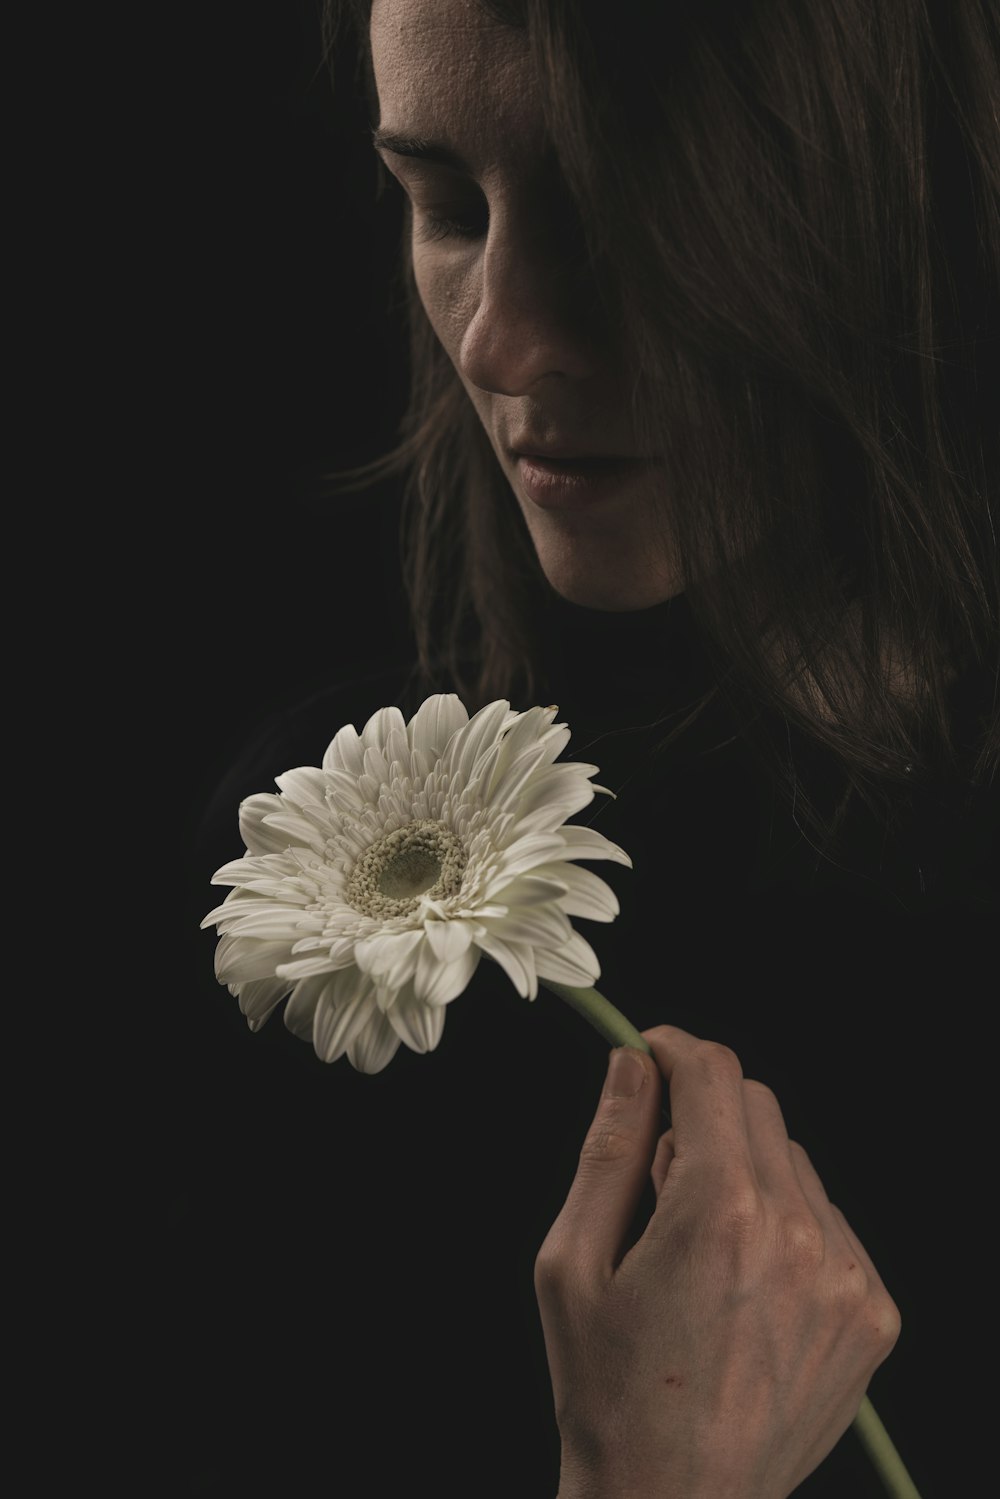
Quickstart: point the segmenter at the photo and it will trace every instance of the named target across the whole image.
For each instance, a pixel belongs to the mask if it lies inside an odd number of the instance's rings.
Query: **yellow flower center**
[[[436,899],[446,898],[460,892],[467,854],[460,838],[443,823],[429,819],[418,819],[378,840],[360,856],[347,882],[346,897],[356,910],[377,918],[405,915],[417,908],[420,895],[427,894]]]

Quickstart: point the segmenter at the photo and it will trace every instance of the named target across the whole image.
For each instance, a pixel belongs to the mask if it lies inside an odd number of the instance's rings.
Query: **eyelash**
[[[420,216],[421,227],[420,238],[422,242],[433,241],[448,238],[454,238],[470,240],[478,237],[483,231],[482,218],[460,217],[434,213],[428,210],[417,210]]]

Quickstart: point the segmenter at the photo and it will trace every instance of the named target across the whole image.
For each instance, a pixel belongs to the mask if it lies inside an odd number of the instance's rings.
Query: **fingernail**
[[[635,1097],[644,1084],[646,1076],[646,1068],[636,1052],[624,1047],[619,1047],[612,1050],[609,1066],[606,1089],[609,1096],[618,1097]]]

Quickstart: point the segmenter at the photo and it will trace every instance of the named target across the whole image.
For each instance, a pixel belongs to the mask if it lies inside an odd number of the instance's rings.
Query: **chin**
[[[551,588],[562,598],[575,605],[608,612],[636,611],[662,603],[684,591],[683,577],[677,562],[666,555],[661,536],[644,537],[623,538],[621,522],[569,532],[546,523],[542,518],[529,512],[525,517],[539,563]]]
[[[539,562],[551,589],[566,601],[579,606],[609,612],[636,611],[664,602],[683,591],[684,585],[679,569],[670,566],[665,559],[656,558],[652,567],[648,554],[616,557],[608,547],[590,548],[563,541],[556,545],[535,546]]]

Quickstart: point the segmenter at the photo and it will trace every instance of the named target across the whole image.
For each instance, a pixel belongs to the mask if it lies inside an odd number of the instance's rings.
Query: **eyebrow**
[[[373,144],[376,150],[388,150],[394,154],[423,160],[448,167],[473,176],[471,169],[465,160],[447,146],[416,136],[395,133],[376,128],[372,133]]]

